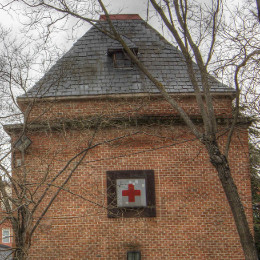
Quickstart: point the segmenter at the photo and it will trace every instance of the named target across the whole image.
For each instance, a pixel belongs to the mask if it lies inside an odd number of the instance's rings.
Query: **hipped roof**
[[[158,91],[146,76],[135,67],[126,69],[114,68],[111,57],[107,50],[120,47],[117,41],[110,38],[96,27],[108,28],[107,22],[104,16],[101,16],[100,22],[91,28],[84,36],[80,38],[66,54],[59,60],[27,94],[19,97],[18,99],[22,100],[29,97],[61,97],[121,94],[158,93]],[[193,93],[194,91],[188,75],[187,70],[183,56],[179,50],[168,42],[155,30],[137,15],[113,15],[112,20],[113,24],[122,35],[124,40],[133,48],[138,48],[138,58],[155,77],[163,83],[169,93]],[[215,93],[232,93],[233,90],[210,76],[211,91]]]

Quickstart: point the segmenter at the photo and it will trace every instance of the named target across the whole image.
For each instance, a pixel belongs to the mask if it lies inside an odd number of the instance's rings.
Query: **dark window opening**
[[[114,68],[118,68],[125,69],[133,68],[134,65],[127,53],[122,49],[112,50],[114,49],[110,49],[108,50],[108,54],[112,59]],[[136,55],[137,55],[137,49],[131,49],[132,52]]]
[[[117,52],[113,53],[113,63],[115,68],[129,68],[133,67],[133,63],[132,62],[126,53],[122,51],[123,52]]]
[[[141,255],[140,251],[131,251],[127,252],[127,260],[141,260]]]

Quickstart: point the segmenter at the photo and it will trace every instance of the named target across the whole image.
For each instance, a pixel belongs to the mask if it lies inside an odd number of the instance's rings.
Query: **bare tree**
[[[216,62],[217,44],[223,17],[223,4],[221,0],[212,1],[210,5],[202,5],[198,2],[194,1],[179,0],[169,1],[159,1],[151,0],[149,1],[153,8],[155,13],[160,17],[162,23],[172,36],[177,44],[182,53],[185,60],[189,77],[193,87],[203,124],[203,130],[194,124],[188,114],[183,110],[175,99],[166,90],[164,85],[154,77],[135,55],[115,27],[110,19],[109,13],[103,1],[99,0],[94,3],[105,13],[109,29],[99,27],[103,32],[120,43],[130,58],[134,63],[158,89],[161,94],[178,113],[197,139],[204,145],[208,153],[210,161],[215,168],[217,172],[233,214],[234,219],[246,259],[257,259],[257,254],[255,249],[254,242],[246,217],[245,212],[232,176],[229,164],[228,153],[233,133],[237,122],[239,118],[241,72],[250,64],[258,64],[260,51],[258,46],[247,49],[249,40],[245,34],[244,36],[247,43],[239,47],[243,53],[228,61],[233,68],[231,71],[233,74],[234,85],[236,89],[236,96],[234,118],[229,131],[225,148],[221,147],[218,140],[218,127],[214,110],[211,92],[211,86],[209,78],[209,73],[211,64]],[[69,16],[71,16],[78,21],[86,22],[98,27],[97,21],[91,16],[85,16],[90,7],[71,1],[57,1],[56,5],[51,1],[28,1],[19,1],[25,4],[27,12],[33,14],[30,25],[37,25],[37,22],[42,22],[42,14],[48,13],[48,23],[50,28]],[[199,80],[197,77],[197,70],[200,74]],[[45,34],[49,35],[49,29]],[[36,229],[32,228],[32,233]],[[227,68],[228,64],[224,66]]]
[[[101,118],[95,118],[91,121],[74,122],[75,126],[84,125],[89,128],[92,134],[89,138],[88,146],[75,153],[70,160],[66,161],[59,171],[50,176],[51,164],[56,157],[58,153],[49,151],[45,157],[39,158],[39,165],[43,165],[43,170],[42,175],[39,180],[32,178],[32,170],[26,158],[26,150],[30,144],[31,140],[26,136],[35,122],[28,122],[27,120],[34,105],[35,99],[31,100],[25,111],[21,111],[16,101],[16,96],[20,94],[26,94],[31,85],[37,78],[33,72],[37,65],[40,59],[36,57],[36,52],[32,52],[28,47],[28,42],[24,42],[20,43],[14,39],[9,31],[1,27],[1,39],[2,51],[0,54],[0,63],[1,67],[0,74],[1,87],[0,91],[1,107],[1,125],[0,134],[1,138],[0,149],[0,170],[1,176],[0,181],[1,209],[0,213],[1,217],[0,224],[12,227],[15,246],[12,251],[14,258],[19,260],[26,259],[31,245],[31,240],[35,231],[59,194],[63,191],[74,194],[66,189],[66,185],[69,181],[90,150],[103,145],[125,138],[125,135],[102,141],[94,141],[100,125],[104,123]],[[59,122],[55,127],[56,131],[60,131],[66,136],[66,122]],[[42,125],[38,125],[39,131],[53,131],[49,127],[49,121]],[[86,200],[101,208],[106,208],[105,206],[91,199],[81,196],[81,200]],[[66,68],[63,68],[54,80],[56,82],[65,76]],[[3,125],[6,131],[14,138],[15,142],[9,145],[10,139],[3,130]],[[38,54],[46,49],[34,45]],[[43,114],[48,112],[49,108],[47,107]],[[17,124],[12,126],[8,126],[12,122]],[[34,120],[37,122],[42,115]],[[10,250],[7,256],[10,257]]]
[[[221,151],[218,142],[217,126],[210,89],[208,67],[214,53],[214,49],[217,35],[220,24],[222,5],[221,1],[213,1],[210,10],[209,23],[210,29],[202,32],[202,36],[209,32],[211,35],[207,56],[204,56],[200,50],[201,39],[195,41],[191,30],[193,23],[198,21],[194,20],[190,21],[191,17],[197,16],[192,8],[192,4],[187,1],[174,1],[171,4],[168,0],[161,3],[151,0],[152,5],[161,18],[164,24],[172,34],[185,58],[188,73],[193,86],[197,101],[203,121],[203,132],[199,131],[191,121],[187,114],[183,111],[172,97],[167,92],[164,86],[151,75],[130,50],[109,19],[109,15],[103,3],[99,1],[105,14],[109,24],[113,31],[115,37],[121,44],[131,58],[139,68],[154,84],[169,103],[178,111],[180,115],[196,137],[204,144],[208,152],[211,163],[216,169],[231,208],[244,252],[246,259],[257,259],[257,255],[254,244],[253,237],[250,231],[242,203],[241,203],[237,189],[232,177],[228,161],[228,152],[233,132],[238,119],[239,111],[240,89],[238,81],[238,75],[240,71],[250,60],[259,58],[259,49],[253,50],[249,53],[245,52],[241,62],[236,66],[234,78],[236,89],[236,103],[234,119],[228,135],[225,151]],[[193,57],[199,68],[202,88],[200,89],[194,70]]]
[[[123,125],[128,126],[129,116],[134,110],[119,114],[111,114],[110,118],[100,115],[86,119],[78,119],[66,121],[59,120],[55,121],[49,117],[48,113],[57,100],[44,105],[45,109],[32,120],[28,120],[36,102],[40,98],[37,94],[27,105],[25,110],[20,110],[15,97],[21,93],[27,96],[27,90],[35,80],[35,75],[30,73],[38,61],[35,52],[31,53],[27,50],[28,43],[18,43],[3,29],[2,38],[3,50],[0,57],[1,63],[1,75],[0,79],[3,87],[1,91],[1,101],[3,105],[1,123],[6,131],[11,137],[13,141],[9,146],[10,139],[3,131],[1,132],[0,167],[1,176],[0,181],[1,207],[2,205],[0,225],[11,225],[13,232],[13,238],[15,246],[12,250],[14,259],[27,259],[33,235],[37,229],[41,228],[41,224],[54,202],[60,194],[65,192],[91,204],[102,210],[110,210],[111,205],[106,206],[104,199],[98,201],[93,194],[82,195],[71,191],[67,186],[78,169],[87,158],[89,151],[105,145],[112,145],[140,133],[135,130],[130,130],[118,137],[97,139],[102,128],[106,127],[117,126],[119,118]],[[45,150],[45,155],[38,156],[36,151],[34,159],[39,161],[36,169],[27,158],[28,154],[27,149],[32,141],[27,137],[33,130],[41,134],[46,132],[50,137],[58,133],[65,140],[62,149],[53,151],[50,147]],[[78,148],[68,160],[58,162],[61,166],[59,171],[53,169],[52,164],[57,161],[57,157],[63,156],[63,151],[70,146],[67,128],[83,132],[87,130],[87,134],[83,135],[88,141],[86,146],[82,147],[81,140],[76,144]],[[47,78],[48,84],[59,84],[67,74],[71,72],[70,65],[66,64],[56,73],[55,77]],[[145,104],[141,103],[133,109],[137,110]],[[37,54],[42,50],[38,45]],[[40,82],[39,90],[45,82]],[[119,154],[120,157],[129,155]],[[94,212],[86,212],[90,215]]]
[[[256,0],[257,9],[258,19],[260,23],[260,1],[258,0]]]

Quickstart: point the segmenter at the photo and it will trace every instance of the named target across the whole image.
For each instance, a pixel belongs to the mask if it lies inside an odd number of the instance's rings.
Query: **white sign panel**
[[[117,190],[117,206],[120,207],[145,207],[147,206],[146,201],[146,186],[145,179],[118,179],[116,180]]]

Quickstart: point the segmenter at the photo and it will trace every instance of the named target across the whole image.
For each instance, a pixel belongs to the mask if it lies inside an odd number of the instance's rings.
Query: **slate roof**
[[[12,248],[8,246],[0,244],[0,259],[3,260],[11,260],[13,259],[12,254]]]
[[[137,68],[127,69],[113,68],[112,57],[108,55],[108,49],[121,47],[118,42],[110,38],[93,26],[87,33],[76,42],[73,46],[43,77],[26,95],[18,97],[21,99],[28,97],[54,97],[77,96],[120,94],[153,93],[159,93],[155,87]],[[130,45],[138,48],[138,57],[156,78],[161,81],[170,93],[192,93],[193,89],[189,79],[183,57],[180,51],[169,43],[156,31],[137,15],[135,15],[135,19],[121,19],[117,20],[115,16],[112,22]],[[233,89],[227,87],[210,76],[211,86],[211,91],[216,92],[233,92]],[[96,26],[106,26],[106,21],[101,21]]]

